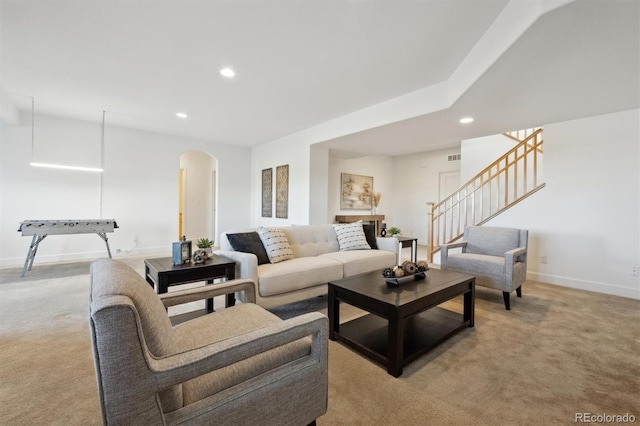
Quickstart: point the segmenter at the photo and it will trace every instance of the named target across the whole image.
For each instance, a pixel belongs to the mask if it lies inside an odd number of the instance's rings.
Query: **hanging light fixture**
[[[89,167],[75,166],[55,164],[45,163],[32,162],[29,164],[33,167],[49,168],[60,169],[80,171],[97,172],[103,172],[103,168],[95,168]]]
[[[34,157],[35,137],[35,118],[34,97],[31,97],[32,105],[32,120],[31,153],[31,160],[30,164],[32,167],[47,168],[71,170],[77,171],[98,172],[103,172],[103,168],[104,142],[104,110],[103,112],[102,129],[101,152],[101,168],[66,165],[36,162],[33,161]]]

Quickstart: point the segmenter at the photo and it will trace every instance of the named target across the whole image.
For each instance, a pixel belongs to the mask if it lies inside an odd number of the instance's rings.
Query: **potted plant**
[[[395,227],[390,227],[392,228],[387,229],[387,233],[388,233],[390,237],[393,237],[401,234],[401,230],[399,228]]]
[[[213,241],[207,238],[201,238],[196,241],[196,244],[198,248],[206,250],[208,254],[212,254]]]

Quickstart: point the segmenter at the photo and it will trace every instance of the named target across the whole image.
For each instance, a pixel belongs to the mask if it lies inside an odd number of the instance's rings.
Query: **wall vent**
[[[461,160],[461,154],[457,154],[455,155],[449,155],[448,157],[448,161],[457,161]]]

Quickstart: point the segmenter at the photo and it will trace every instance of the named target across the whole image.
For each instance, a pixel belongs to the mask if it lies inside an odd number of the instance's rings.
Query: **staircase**
[[[546,186],[540,182],[542,174],[543,128],[536,128],[507,133],[503,134],[517,143],[513,148],[496,160],[450,195],[438,203],[429,202],[429,227],[428,261],[432,263],[434,254],[439,252],[441,244],[452,242],[462,237],[465,226],[481,225]]]

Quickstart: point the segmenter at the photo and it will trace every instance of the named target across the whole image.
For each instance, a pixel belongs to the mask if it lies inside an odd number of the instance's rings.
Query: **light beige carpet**
[[[318,425],[510,425],[575,424],[576,413],[616,415],[631,414],[640,423],[640,301],[575,290],[528,281],[523,287],[523,299],[512,297],[512,311],[504,310],[501,293],[478,287],[476,305],[476,327],[462,332],[405,368],[402,377],[395,379],[385,369],[336,342],[329,343],[329,406],[327,414],[318,419]],[[94,425],[101,421],[91,353],[87,317],[89,278],[76,264],[68,277],[59,271],[60,278],[5,281],[0,286],[0,425]],[[276,314],[286,317],[311,310],[326,311],[326,296],[275,310]],[[127,259],[142,274],[142,259]],[[362,312],[346,307],[345,317],[355,317]],[[451,309],[460,309],[460,302],[456,300],[447,303]]]

